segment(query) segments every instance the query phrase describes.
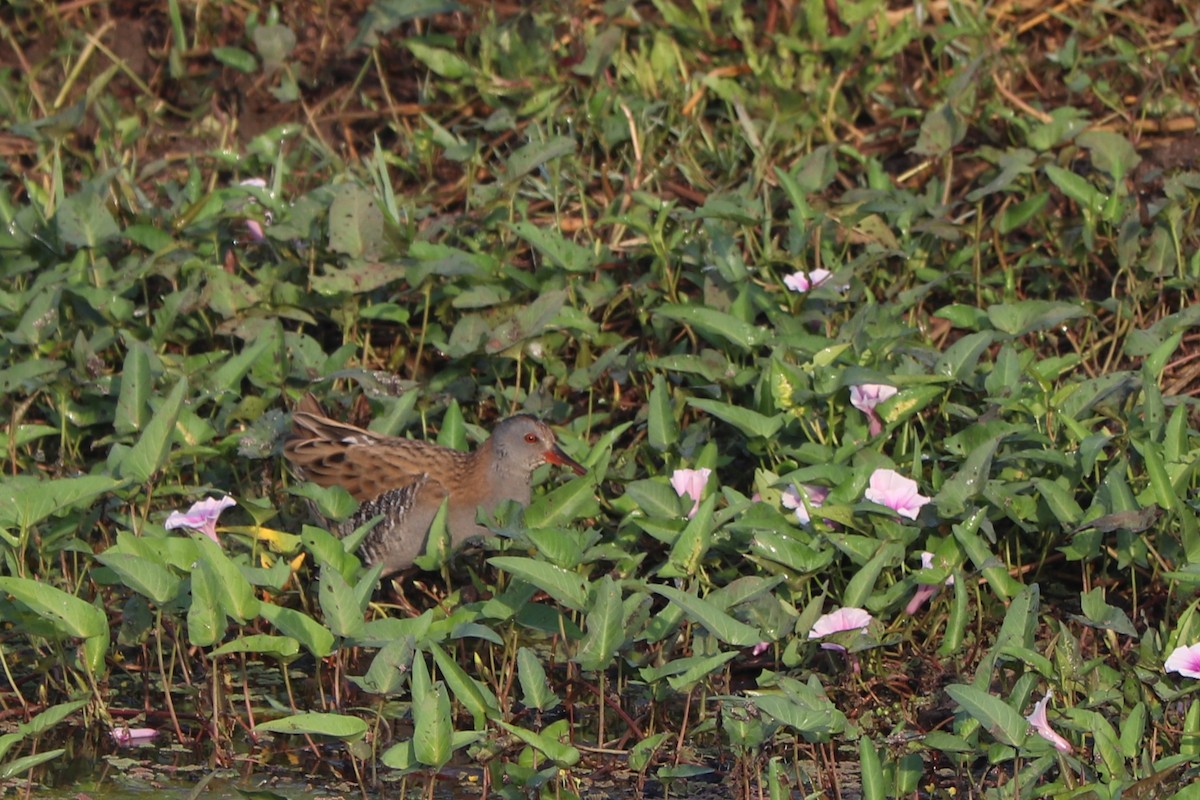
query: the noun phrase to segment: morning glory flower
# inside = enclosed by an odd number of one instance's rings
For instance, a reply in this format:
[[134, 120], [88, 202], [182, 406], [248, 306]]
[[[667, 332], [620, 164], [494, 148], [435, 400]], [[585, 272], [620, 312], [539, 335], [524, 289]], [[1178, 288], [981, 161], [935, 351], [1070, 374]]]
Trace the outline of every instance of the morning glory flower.
[[1040, 736], [1051, 743], [1056, 749], [1063, 753], [1071, 753], [1073, 749], [1071, 744], [1064, 738], [1052, 729], [1047, 718], [1046, 707], [1051, 696], [1048, 692], [1041, 700], [1036, 703], [1032, 713], [1025, 718]]
[[[256, 220], [248, 218], [244, 220], [244, 224], [252, 242], [261, 243], [265, 241], [265, 233], [260, 223]], [[255, 187], [261, 189], [266, 190], [267, 186], [266, 181], [260, 178], [252, 178], [241, 181], [238, 185]], [[269, 210], [264, 213], [264, 217], [268, 223], [272, 223], [272, 215]]]
[[126, 747], [149, 742], [155, 738], [158, 733], [157, 729], [151, 728], [132, 728], [123, 727], [119, 728], [112, 728], [109, 732], [110, 736], [118, 746]]
[[695, 515], [699, 507], [701, 498], [712, 470], [707, 468], [699, 469], [678, 469], [674, 471], [670, 480], [672, 486], [680, 497], [690, 497], [694, 502], [692, 507], [688, 514], [689, 519]]
[[[873, 619], [869, 612], [861, 608], [853, 607], [844, 607], [819, 617], [809, 632], [808, 638], [816, 639], [837, 633], [859, 629], [867, 627]], [[830, 643], [823, 643], [821, 648], [842, 651], [846, 650], [841, 645]]]
[[[941, 586], [926, 584], [918, 584], [916, 591], [905, 608], [906, 614], [913, 615], [926, 602], [937, 594], [940, 590]], [[927, 569], [932, 567], [934, 554], [928, 551], [921, 552], [922, 568]], [[955, 576], [951, 575], [945, 579], [945, 585], [953, 585]]]
[[1200, 642], [1187, 646], [1181, 646], [1176, 648], [1168, 657], [1164, 663], [1164, 671], [1169, 672], [1175, 672], [1190, 678], [1200, 678]]
[[804, 293], [826, 281], [832, 274], [829, 270], [817, 269], [809, 273], [799, 271], [785, 277], [783, 281], [787, 288], [795, 292]]
[[236, 501], [227, 496], [220, 499], [206, 498], [193, 504], [186, 513], [174, 511], [169, 515], [163, 526], [168, 529], [187, 528], [199, 531], [215, 542], [219, 543], [216, 531], [216, 524], [222, 512], [227, 508], [237, 505]]
[[797, 518], [801, 524], [808, 525], [811, 521], [809, 512], [804, 503], [804, 499], [808, 500], [808, 505], [814, 508], [820, 507], [831, 492], [829, 488], [809, 485], [798, 485], [794, 484], [783, 493], [781, 500], [782, 505], [786, 508], [794, 511]]
[[865, 493], [865, 499], [886, 506], [906, 518], [915, 520], [920, 510], [931, 498], [919, 494], [917, 482], [899, 474], [894, 470], [882, 468], [874, 470], [869, 480], [869, 487]]
[[864, 384], [850, 386], [850, 401], [853, 406], [867, 415], [869, 423], [869, 432], [871, 436], [876, 436], [883, 431], [883, 422], [875, 411], [875, 406], [895, 395], [899, 391], [896, 387], [883, 384]]

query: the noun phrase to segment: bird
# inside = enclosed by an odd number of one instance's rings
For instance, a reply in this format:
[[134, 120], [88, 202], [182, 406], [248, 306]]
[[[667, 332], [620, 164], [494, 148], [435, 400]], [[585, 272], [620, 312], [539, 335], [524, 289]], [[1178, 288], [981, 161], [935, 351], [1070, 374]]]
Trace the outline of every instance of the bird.
[[359, 501], [359, 510], [337, 526], [335, 533], [342, 537], [379, 515], [381, 519], [360, 545], [359, 552], [369, 566], [382, 563], [384, 576], [406, 569], [425, 551], [432, 522], [443, 501], [447, 501], [447, 528], [453, 550], [470, 538], [490, 533], [475, 521], [479, 509], [490, 515], [506, 499], [527, 506], [532, 497], [531, 480], [534, 469], [545, 463], [567, 467], [580, 476], [587, 470], [560, 448], [550, 427], [529, 413], [508, 417], [497, 424], [490, 437], [470, 454], [420, 440], [378, 434], [329, 418], [315, 397], [308, 392], [293, 411], [293, 426], [283, 451], [297, 476], [326, 487], [340, 485]]

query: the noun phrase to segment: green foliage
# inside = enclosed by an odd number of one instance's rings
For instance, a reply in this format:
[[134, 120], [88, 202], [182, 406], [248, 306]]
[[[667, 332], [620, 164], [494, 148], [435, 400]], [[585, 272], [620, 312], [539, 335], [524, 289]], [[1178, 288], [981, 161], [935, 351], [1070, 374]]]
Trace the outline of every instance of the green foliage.
[[[1200, 713], [1180, 706], [1187, 678], [1160, 670], [1170, 650], [1200, 640], [1192, 590], [1200, 557], [1194, 371], [1200, 182], [1171, 126], [1191, 119], [1177, 77], [1194, 73], [1196, 20], [1076, 6], [1028, 30], [974, 8], [896, 10], [882, 2], [606, 4], [581, 23], [548, 3], [506, 9], [433, 2], [371, 4], [338, 65], [358, 79], [328, 108], [348, 109], [337, 146], [312, 99], [328, 66], [304, 63], [296, 33], [324, 24], [282, 7], [225, 31], [168, 3], [152, 89], [134, 69], [84, 70], [94, 46], [50, 18], [13, 31], [9, 45], [27, 48], [38, 32], [61, 49], [62, 64], [35, 63], [36, 78], [0, 70], [0, 109], [29, 156], [0, 174], [0, 397], [7, 412], [0, 497], [0, 590], [6, 706], [29, 704], [19, 685], [43, 685], [42, 703], [89, 697], [88, 718], [110, 722], [111, 680], [132, 659], [171, 706], [184, 651], [215, 690], [196, 710], [222, 754], [236, 728], [330, 737], [396, 771], [438, 773], [463, 749], [512, 792], [568, 792], [590, 749], [628, 741], [633, 772], [679, 783], [711, 769], [698, 754], [729, 747], [747, 785], [780, 797], [797, 748], [857, 746], [864, 797], [909, 796], [929, 779], [933, 755], [975, 792], [977, 756], [1008, 773], [987, 795], [1074, 790], [1112, 797], [1173, 769], [1192, 779]], [[372, 602], [380, 576], [354, 554], [366, 530], [342, 538], [307, 522], [309, 503], [331, 521], [353, 513], [347, 492], [291, 483], [278, 464], [290, 406], [310, 388], [378, 431], [468, 447], [498, 418], [523, 409], [546, 418], [589, 474], [568, 479], [544, 471], [529, 508], [500, 508], [478, 555], [451, 553], [441, 513], [419, 565], [443, 576], [404, 586], [403, 609]], [[208, 66], [253, 79], [288, 119], [242, 139], [219, 125]], [[0, 739], [0, 776], [20, 775], [63, 751], [22, 752], [26, 738], [81, 712], [64, 701]], [[214, 537], [164, 527], [168, 513], [211, 491], [239, 500]], [[245, 659], [269, 662], [290, 694], [238, 708], [214, 688], [246, 681]], [[1057, 754], [1025, 721], [1030, 705], [1053, 688], [1051, 721], [1075, 747]], [[862, 607], [876, 618], [868, 628], [816, 637], [812, 626], [835, 607]], [[332, 714], [290, 691], [293, 665], [342, 705]], [[877, 483], [892, 474], [915, 481], [905, 507], [879, 500]], [[158, 147], [175, 124], [199, 144], [183, 159]], [[711, 470], [694, 497], [671, 485], [680, 469]], [[896, 390], [868, 411], [851, 400], [865, 384]], [[385, 737], [408, 714], [412, 733]], [[551, 715], [569, 706], [577, 728]]]

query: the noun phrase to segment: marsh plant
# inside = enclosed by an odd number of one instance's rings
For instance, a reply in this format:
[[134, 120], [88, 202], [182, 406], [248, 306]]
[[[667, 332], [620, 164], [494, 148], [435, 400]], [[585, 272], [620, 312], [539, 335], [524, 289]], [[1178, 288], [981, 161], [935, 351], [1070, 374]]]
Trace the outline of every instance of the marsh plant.
[[[0, 779], [15, 787], [51, 782], [66, 730], [106, 731], [100, 750], [186, 743], [214, 767], [293, 750], [365, 788], [392, 781], [432, 795], [437, 775], [471, 775], [488, 794], [569, 797], [616, 771], [633, 793], [712, 779], [740, 797], [856, 792], [866, 797], [1188, 796], [1200, 750], [1197, 480], [1198, 211], [1196, 10], [1185, 3], [1077, 4], [1058, 9], [863, 2], [526, 4], [350, 3], [353, 13], [304, 3], [257, 9], [221, 2], [189, 8], [172, 0], [134, 18], [122, 3], [29, 6], [0, 17], [0, 394], [6, 467], [0, 490]], [[544, 419], [586, 475], [538, 470], [531, 504], [506, 503], [480, 520], [490, 533], [455, 551], [439, 515], [415, 568], [387, 581], [355, 554], [370, 524], [340, 539], [331, 532], [357, 505], [345, 491], [296, 481], [279, 459], [292, 407], [309, 391], [352, 424], [467, 450], [501, 418], [522, 410]]]

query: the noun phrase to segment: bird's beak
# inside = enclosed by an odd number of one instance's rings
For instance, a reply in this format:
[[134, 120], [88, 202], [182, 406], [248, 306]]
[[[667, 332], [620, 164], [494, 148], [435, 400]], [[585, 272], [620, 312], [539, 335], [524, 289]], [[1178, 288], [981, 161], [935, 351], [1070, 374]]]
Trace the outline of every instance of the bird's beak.
[[582, 476], [587, 472], [585, 468], [573, 459], [568, 456], [559, 446], [555, 445], [551, 449], [547, 450], [544, 456], [546, 461], [551, 464], [568, 467], [578, 475]]

